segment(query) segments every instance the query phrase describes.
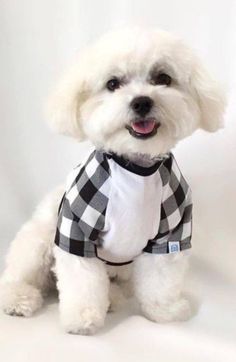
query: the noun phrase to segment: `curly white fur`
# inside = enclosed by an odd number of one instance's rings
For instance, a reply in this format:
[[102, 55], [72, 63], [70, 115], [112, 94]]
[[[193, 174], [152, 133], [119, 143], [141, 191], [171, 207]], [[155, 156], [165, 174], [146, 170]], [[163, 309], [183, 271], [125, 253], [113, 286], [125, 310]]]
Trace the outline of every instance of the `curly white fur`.
[[[153, 157], [170, 150], [180, 140], [194, 132], [198, 127], [210, 131], [215, 131], [221, 126], [224, 101], [221, 90], [208, 74], [192, 51], [178, 39], [165, 32], [154, 30], [127, 29], [106, 36], [93, 46], [85, 50], [78, 61], [59, 86], [51, 100], [49, 108], [52, 127], [58, 131], [72, 136], [79, 140], [88, 138], [96, 146], [137, 159], [137, 154]], [[30, 221], [23, 226], [12, 243], [7, 257], [6, 268], [0, 282], [0, 305], [7, 314], [29, 316], [41, 307], [45, 293], [53, 284], [53, 275], [56, 275], [59, 293], [61, 322], [65, 330], [71, 333], [90, 334], [103, 325], [107, 310], [114, 310], [124, 298], [124, 294], [131, 291], [128, 281], [132, 281], [134, 293], [144, 314], [153, 321], [164, 322], [187, 319], [190, 314], [189, 304], [181, 294], [182, 283], [187, 260], [184, 252], [177, 255], [141, 255], [128, 267], [108, 267], [99, 260], [78, 257], [67, 253], [55, 247], [53, 243], [57, 219], [57, 210], [64, 188], [63, 186], [56, 190], [41, 203]], [[162, 124], [156, 136], [144, 141], [132, 137], [124, 126], [132, 120], [133, 115], [130, 109], [130, 101], [139, 94], [151, 97], [155, 105], [150, 114]], [[171, 86], [154, 86], [148, 82], [152, 68], [170, 73], [173, 81]], [[120, 77], [123, 81], [122, 88], [112, 93], [106, 89], [105, 84], [112, 76]], [[122, 293], [121, 287], [126, 287], [126, 292]]]

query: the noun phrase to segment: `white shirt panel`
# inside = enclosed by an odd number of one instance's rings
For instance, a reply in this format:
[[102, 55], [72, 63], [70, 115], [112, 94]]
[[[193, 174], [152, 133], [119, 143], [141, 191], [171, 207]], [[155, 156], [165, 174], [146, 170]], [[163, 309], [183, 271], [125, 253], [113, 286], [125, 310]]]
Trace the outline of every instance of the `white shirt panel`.
[[148, 240], [153, 239], [156, 235], [159, 227], [160, 213], [160, 209], [162, 194], [162, 183], [158, 169], [154, 174], [147, 176], [143, 176], [133, 173], [119, 165], [113, 159], [109, 159], [109, 164], [111, 172], [111, 187], [106, 214], [104, 231], [99, 234], [102, 241], [103, 249], [97, 248], [98, 256], [110, 261], [119, 262], [130, 260], [142, 253], [142, 249], [147, 245]]

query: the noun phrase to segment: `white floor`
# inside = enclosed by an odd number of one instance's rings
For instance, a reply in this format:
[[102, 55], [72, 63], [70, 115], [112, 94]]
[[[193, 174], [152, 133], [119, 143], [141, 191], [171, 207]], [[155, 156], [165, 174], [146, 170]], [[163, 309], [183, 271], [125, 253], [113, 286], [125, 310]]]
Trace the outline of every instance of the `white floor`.
[[118, 312], [108, 315], [105, 326], [96, 336], [78, 336], [65, 334], [59, 324], [57, 300], [52, 297], [48, 300], [43, 310], [31, 319], [26, 319], [18, 317], [10, 317], [0, 313], [0, 361], [14, 362], [63, 361], [78, 361], [82, 362], [89, 361], [130, 361], [166, 362], [170, 361], [193, 362], [236, 362], [236, 287], [213, 270], [209, 270], [198, 262], [193, 260], [190, 278], [191, 282], [188, 282], [187, 289], [193, 304], [195, 315], [189, 322], [161, 325], [150, 322], [140, 315], [137, 308], [131, 301]]

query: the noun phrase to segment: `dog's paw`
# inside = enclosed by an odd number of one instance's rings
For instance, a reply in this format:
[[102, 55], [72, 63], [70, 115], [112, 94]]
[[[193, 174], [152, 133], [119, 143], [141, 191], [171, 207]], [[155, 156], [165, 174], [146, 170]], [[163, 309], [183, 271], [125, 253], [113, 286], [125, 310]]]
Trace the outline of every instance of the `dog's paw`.
[[0, 307], [6, 314], [14, 316], [19, 316], [30, 317], [37, 310], [41, 307], [43, 303], [43, 299], [41, 294], [39, 290], [32, 286], [25, 283], [18, 283], [7, 283], [0, 286]]
[[67, 314], [65, 311], [61, 312], [61, 322], [66, 332], [71, 334], [88, 335], [92, 335], [100, 328], [104, 325], [104, 321], [105, 317], [104, 313], [101, 313], [97, 308], [93, 307], [87, 307], [79, 309], [71, 310]]
[[180, 321], [185, 321], [192, 317], [192, 313], [189, 301], [183, 298], [172, 303], [164, 304], [153, 303], [143, 304], [142, 303], [141, 308], [145, 316], [149, 319], [156, 322], [160, 323], [164, 323]]

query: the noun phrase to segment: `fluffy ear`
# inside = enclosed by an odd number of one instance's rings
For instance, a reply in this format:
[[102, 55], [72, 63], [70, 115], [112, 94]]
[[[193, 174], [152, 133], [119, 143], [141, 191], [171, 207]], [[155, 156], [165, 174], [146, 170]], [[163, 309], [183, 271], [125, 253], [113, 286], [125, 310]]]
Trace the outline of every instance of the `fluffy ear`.
[[219, 84], [214, 80], [211, 77], [207, 71], [202, 65], [199, 60], [197, 61], [193, 70], [191, 81], [193, 87], [196, 94], [200, 110], [200, 127], [208, 132], [212, 132], [216, 131], [223, 126], [223, 117], [226, 105], [226, 101], [224, 93]]
[[84, 135], [80, 126], [80, 122], [79, 118], [80, 108], [83, 103], [87, 97], [86, 81], [84, 77], [85, 74], [83, 62], [78, 61], [70, 70], [64, 77], [52, 94], [49, 98], [48, 103], [46, 109], [46, 115], [50, 128], [59, 133], [70, 136], [74, 137], [80, 141], [84, 139]]

